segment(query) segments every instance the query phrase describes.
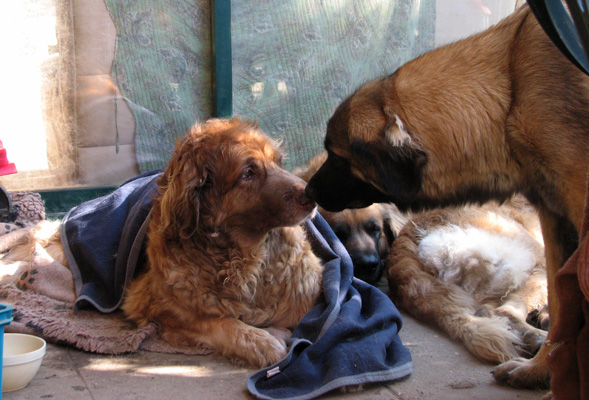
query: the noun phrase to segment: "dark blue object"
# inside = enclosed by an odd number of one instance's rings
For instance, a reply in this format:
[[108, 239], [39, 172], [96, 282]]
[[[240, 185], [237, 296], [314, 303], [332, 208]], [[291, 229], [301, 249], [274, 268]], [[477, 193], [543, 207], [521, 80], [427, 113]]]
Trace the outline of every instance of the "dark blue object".
[[315, 305], [293, 332], [290, 351], [286, 358], [272, 366], [257, 372], [248, 379], [248, 391], [259, 399], [311, 399], [339, 387], [366, 383], [398, 380], [412, 373], [412, 359], [409, 351], [402, 343], [398, 333], [402, 325], [401, 316], [389, 298], [379, 289], [353, 277], [353, 265], [345, 248], [322, 217], [319, 215], [305, 225], [315, 253], [321, 257], [325, 264], [323, 278], [323, 294]]
[[76, 309], [87, 302], [102, 312], [107, 313], [115, 311], [120, 305], [124, 288], [131, 280], [138, 266], [142, 265], [144, 240], [147, 229], [152, 199], [157, 190], [156, 182], [162, 171], [152, 171], [141, 175], [128, 181], [109, 195], [85, 202], [70, 210], [63, 219], [61, 229], [61, 238], [65, 254], [73, 275], [77, 297], [75, 304]]
[[528, 0], [528, 4], [542, 27], [550, 38], [567, 58], [580, 69], [589, 75], [589, 0], [566, 0], [568, 8], [568, 13], [562, 0]]

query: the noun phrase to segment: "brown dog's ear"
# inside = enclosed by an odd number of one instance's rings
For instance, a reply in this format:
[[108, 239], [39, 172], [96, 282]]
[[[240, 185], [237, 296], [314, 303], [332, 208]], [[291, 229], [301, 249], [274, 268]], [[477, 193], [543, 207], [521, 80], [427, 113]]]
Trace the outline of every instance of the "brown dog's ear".
[[397, 115], [393, 114], [390, 119], [385, 130], [385, 139], [394, 147], [400, 147], [407, 143], [411, 142], [411, 136], [405, 128], [404, 124], [401, 119]]
[[206, 183], [208, 174], [202, 151], [199, 151], [199, 140], [194, 140], [190, 138], [186, 138], [177, 142], [175, 151], [165, 171], [160, 184], [160, 198], [161, 230], [169, 236], [179, 236], [184, 239], [191, 238], [198, 228], [200, 213], [200, 195], [203, 187]]

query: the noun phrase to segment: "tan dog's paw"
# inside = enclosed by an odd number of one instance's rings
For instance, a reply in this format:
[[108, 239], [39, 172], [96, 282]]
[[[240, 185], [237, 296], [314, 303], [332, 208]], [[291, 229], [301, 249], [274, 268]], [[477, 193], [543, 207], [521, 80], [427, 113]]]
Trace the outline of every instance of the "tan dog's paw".
[[516, 388], [529, 389], [547, 389], [550, 385], [550, 373], [544, 364], [539, 364], [532, 359], [517, 358], [506, 362], [496, 367], [492, 373], [494, 378], [498, 383]]
[[38, 274], [38, 270], [37, 270], [33, 268], [30, 268], [25, 271], [21, 275], [17, 280], [15, 284], [17, 288], [18, 288], [22, 290], [33, 290], [33, 284], [35, 281], [35, 275]]
[[279, 361], [285, 357], [287, 353], [287, 347], [285, 341], [276, 337], [262, 329], [252, 328], [236, 341], [235, 355], [247, 361], [251, 366], [258, 367], [265, 367], [273, 364]]

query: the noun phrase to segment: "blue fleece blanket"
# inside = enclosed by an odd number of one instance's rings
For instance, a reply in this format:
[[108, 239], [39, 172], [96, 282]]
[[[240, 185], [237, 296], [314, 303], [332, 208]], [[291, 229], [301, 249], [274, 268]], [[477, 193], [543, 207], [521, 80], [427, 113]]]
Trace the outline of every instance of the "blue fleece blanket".
[[[389, 298], [380, 290], [353, 277], [353, 266], [347, 251], [321, 216], [317, 216], [304, 224], [315, 253], [324, 261], [323, 292], [316, 304], [294, 330], [287, 357], [271, 367], [259, 371], [250, 377], [247, 382], [249, 392], [261, 399], [310, 399], [342, 386], [402, 379], [412, 372], [411, 355], [398, 336], [402, 323], [400, 314]], [[111, 194], [82, 204], [71, 210], [63, 219], [61, 235], [68, 262], [73, 272], [77, 293], [76, 308], [89, 303], [102, 312], [115, 312], [122, 300], [123, 290], [143, 264], [145, 255], [144, 242], [152, 199], [157, 189], [156, 182], [160, 172], [153, 171], [128, 181]]]
[[317, 303], [293, 331], [290, 350], [286, 358], [274, 365], [259, 371], [248, 379], [248, 390], [256, 397], [262, 399], [311, 399], [339, 387], [374, 382], [397, 380], [408, 376], [412, 371], [412, 359], [409, 351], [402, 343], [398, 333], [402, 325], [401, 316], [389, 298], [379, 289], [353, 277], [353, 265], [345, 248], [322, 217], [319, 215], [305, 225], [315, 253], [325, 262], [323, 278], [323, 293]]
[[151, 171], [129, 180], [111, 194], [85, 202], [71, 209], [62, 220], [60, 236], [66, 257], [73, 275], [77, 297], [75, 308], [83, 307], [89, 303], [101, 312], [108, 313], [115, 311], [120, 306], [124, 289], [144, 262], [144, 240], [148, 225], [152, 199], [157, 190], [157, 180], [162, 171]]

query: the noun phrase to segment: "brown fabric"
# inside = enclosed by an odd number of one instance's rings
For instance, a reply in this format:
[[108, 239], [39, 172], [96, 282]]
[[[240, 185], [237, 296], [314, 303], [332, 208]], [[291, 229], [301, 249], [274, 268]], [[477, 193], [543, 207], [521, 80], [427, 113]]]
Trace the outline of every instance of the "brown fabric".
[[[119, 354], [143, 350], [167, 353], [200, 354], [210, 354], [214, 349], [204, 345], [188, 348], [175, 348], [165, 343], [158, 334], [157, 326], [153, 324], [140, 328], [131, 325], [120, 312], [109, 314], [103, 314], [93, 309], [73, 311], [73, 304], [75, 297], [73, 278], [69, 268], [52, 259], [41, 246], [37, 246], [32, 262], [21, 261], [10, 263], [0, 263], [0, 302], [13, 306], [13, 321], [4, 328], [6, 332], [26, 333], [40, 336], [49, 342], [70, 345], [82, 350], [104, 354]], [[7, 249], [18, 237], [19, 231], [0, 237], [0, 251]], [[24, 234], [27, 229], [20, 229]]]
[[548, 363], [552, 376], [551, 386], [555, 400], [589, 399], [589, 265], [589, 179], [583, 225], [578, 248], [565, 265], [557, 274], [555, 279], [556, 291], [559, 300], [558, 323], [550, 329], [550, 341], [556, 344], [548, 357]]
[[0, 222], [9, 223], [17, 227], [24, 227], [33, 225], [45, 219], [45, 215], [44, 202], [39, 193], [31, 192], [10, 192], [9, 195], [12, 203], [11, 212], [5, 215], [0, 215]]
[[11, 208], [10, 212], [0, 215], [0, 236], [1, 236], [24, 227], [31, 226], [45, 219], [45, 215], [44, 202], [39, 193], [31, 192], [10, 192], [9, 195], [11, 203]]

